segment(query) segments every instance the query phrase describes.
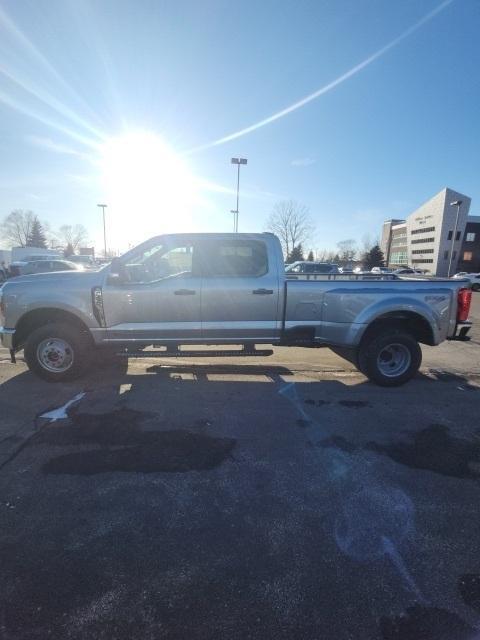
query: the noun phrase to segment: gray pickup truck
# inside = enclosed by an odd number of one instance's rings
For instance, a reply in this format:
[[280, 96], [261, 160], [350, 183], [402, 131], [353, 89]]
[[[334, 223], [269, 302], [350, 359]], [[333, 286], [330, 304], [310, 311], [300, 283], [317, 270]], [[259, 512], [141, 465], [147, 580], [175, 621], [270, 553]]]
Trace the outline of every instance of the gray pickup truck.
[[[3, 345], [9, 349], [14, 362], [17, 350], [23, 349], [29, 368], [47, 381], [62, 381], [77, 378], [92, 361], [94, 352], [103, 347], [125, 356], [141, 357], [267, 355], [271, 350], [257, 350], [256, 345], [277, 345], [311, 347], [327, 346], [352, 362], [371, 380], [383, 386], [399, 386], [416, 374], [421, 362], [420, 344], [436, 345], [446, 339], [466, 339], [470, 325], [468, 317], [471, 294], [468, 283], [458, 280], [401, 279], [392, 275], [361, 275], [289, 276], [285, 274], [283, 256], [279, 241], [272, 233], [257, 234], [183, 234], [158, 236], [138, 246], [99, 271], [61, 272], [21, 276], [7, 282], [2, 289], [0, 302], [5, 325], [0, 330]], [[243, 349], [190, 350], [185, 345], [243, 345]]]

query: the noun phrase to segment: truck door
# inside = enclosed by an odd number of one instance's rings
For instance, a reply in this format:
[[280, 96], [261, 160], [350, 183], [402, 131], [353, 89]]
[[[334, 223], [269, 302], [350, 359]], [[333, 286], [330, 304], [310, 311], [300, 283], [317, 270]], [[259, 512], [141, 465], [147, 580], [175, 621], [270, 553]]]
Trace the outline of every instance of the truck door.
[[137, 252], [127, 254], [124, 260], [120, 259], [118, 265], [119, 275], [118, 282], [110, 275], [103, 288], [103, 304], [109, 340], [115, 341], [142, 340], [146, 342], [158, 340], [187, 340], [201, 337], [200, 303], [201, 293], [201, 279], [196, 273], [196, 248], [194, 240], [184, 236], [167, 236], [157, 238], [139, 247]]
[[237, 237], [219, 236], [202, 239], [199, 248], [202, 277], [202, 295], [201, 310], [203, 339], [237, 341], [247, 339], [270, 340], [278, 337], [280, 328], [278, 317], [279, 287], [276, 264], [269, 265], [267, 246], [265, 242], [245, 236]]

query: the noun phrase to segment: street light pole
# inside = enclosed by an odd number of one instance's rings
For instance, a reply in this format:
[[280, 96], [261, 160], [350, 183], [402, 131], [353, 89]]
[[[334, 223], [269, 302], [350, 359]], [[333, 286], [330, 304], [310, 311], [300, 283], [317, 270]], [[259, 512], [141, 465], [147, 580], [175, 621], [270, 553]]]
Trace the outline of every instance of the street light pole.
[[237, 164], [237, 182], [236, 205], [236, 209], [231, 211], [234, 215], [234, 232], [238, 233], [239, 206], [239, 195], [240, 173], [240, 165], [247, 165], [247, 159], [238, 157], [239, 158], [231, 158], [231, 164]]
[[105, 204], [97, 204], [98, 207], [102, 208], [103, 218], [104, 241], [104, 256], [106, 259], [107, 255], [107, 251], [106, 234], [105, 213], [105, 208], [108, 206]]
[[457, 229], [459, 216], [460, 207], [463, 201], [461, 200], [457, 200], [450, 203], [450, 206], [456, 206], [457, 208], [454, 228], [452, 236], [450, 253], [447, 278], [451, 276], [451, 269], [453, 257], [454, 246]]

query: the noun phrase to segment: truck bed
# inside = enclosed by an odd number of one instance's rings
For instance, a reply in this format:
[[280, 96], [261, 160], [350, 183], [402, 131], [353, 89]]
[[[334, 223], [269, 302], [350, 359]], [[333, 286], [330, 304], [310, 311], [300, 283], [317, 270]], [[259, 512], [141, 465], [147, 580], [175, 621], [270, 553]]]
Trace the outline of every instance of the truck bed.
[[366, 327], [379, 318], [396, 317], [417, 317], [428, 322], [432, 330], [431, 344], [437, 344], [454, 334], [456, 325], [457, 291], [465, 285], [464, 281], [420, 276], [404, 278], [393, 274], [337, 274], [333, 275], [302, 275], [286, 279], [284, 290], [284, 332], [311, 332], [315, 342], [342, 346], [358, 344]]

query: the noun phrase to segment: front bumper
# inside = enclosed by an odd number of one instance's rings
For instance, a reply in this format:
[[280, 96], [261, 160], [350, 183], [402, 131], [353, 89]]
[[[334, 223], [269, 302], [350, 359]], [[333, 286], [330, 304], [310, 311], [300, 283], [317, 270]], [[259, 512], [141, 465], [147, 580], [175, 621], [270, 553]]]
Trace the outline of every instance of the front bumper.
[[464, 322], [458, 322], [456, 325], [454, 334], [448, 338], [449, 340], [464, 341], [469, 341], [471, 338], [467, 335], [473, 323], [469, 321]]
[[4, 327], [0, 327], [0, 334], [1, 344], [8, 349], [11, 350], [13, 349], [13, 340], [15, 332], [15, 329], [9, 329]]

